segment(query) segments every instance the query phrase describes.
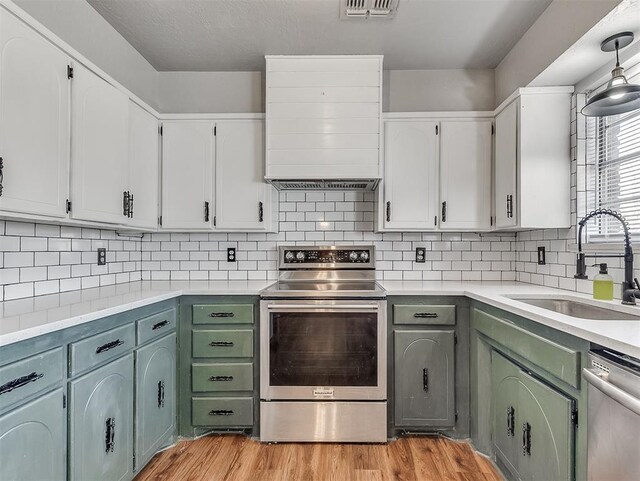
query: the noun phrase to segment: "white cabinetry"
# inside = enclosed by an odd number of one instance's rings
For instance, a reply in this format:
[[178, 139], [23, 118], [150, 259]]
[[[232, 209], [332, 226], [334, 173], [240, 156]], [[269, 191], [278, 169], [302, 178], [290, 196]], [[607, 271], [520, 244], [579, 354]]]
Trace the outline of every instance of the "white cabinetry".
[[519, 229], [566, 228], [570, 226], [570, 99], [573, 87], [520, 88], [496, 110], [495, 169], [495, 212], [497, 229]]
[[216, 122], [215, 149], [215, 227], [219, 230], [251, 231], [258, 230], [274, 231], [277, 218], [273, 215], [272, 198], [277, 195], [272, 187], [264, 182], [264, 122], [260, 120], [228, 120]]
[[73, 70], [72, 89], [71, 184], [72, 218], [80, 220], [119, 224], [125, 223], [127, 219], [124, 213], [123, 203], [128, 167], [128, 133], [129, 99], [125, 94], [83, 66], [75, 63]]
[[266, 178], [271, 179], [379, 179], [381, 172], [379, 159], [382, 94], [382, 56], [266, 56], [266, 117], [267, 159]]
[[443, 120], [440, 125], [440, 229], [445, 230], [488, 230], [491, 224], [491, 171], [492, 149], [492, 123], [491, 119], [479, 120], [471, 119], [467, 120]]
[[129, 163], [127, 188], [130, 194], [129, 225], [142, 228], [157, 228], [158, 219], [159, 163], [159, 146], [158, 123], [156, 118], [133, 102], [129, 100]]
[[166, 229], [181, 230], [196, 230], [211, 229], [213, 214], [212, 172], [214, 144], [214, 121], [164, 121], [163, 126], [162, 143], [163, 147], [162, 164], [162, 218], [161, 226]]
[[438, 199], [437, 184], [438, 145], [436, 130], [439, 124], [435, 121], [415, 120], [386, 120], [384, 126], [385, 170], [384, 181], [380, 188], [379, 207], [382, 220], [378, 223], [386, 230], [422, 231], [435, 229], [437, 225], [437, 205]]
[[69, 82], [67, 78], [68, 57], [61, 51], [35, 31], [6, 11], [0, 8], [0, 156], [2, 163], [0, 176], [2, 188], [0, 199], [0, 211], [56, 217], [66, 217], [66, 201], [68, 193], [69, 170]]

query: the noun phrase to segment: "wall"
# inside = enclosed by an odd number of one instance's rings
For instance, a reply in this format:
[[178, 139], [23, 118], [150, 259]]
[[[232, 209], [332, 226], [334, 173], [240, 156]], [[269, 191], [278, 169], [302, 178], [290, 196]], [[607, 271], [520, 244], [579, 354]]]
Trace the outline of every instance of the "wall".
[[49, 0], [14, 0], [14, 3], [27, 12], [84, 56], [154, 108], [158, 108], [157, 72], [117, 31], [84, 0], [53, 1]]

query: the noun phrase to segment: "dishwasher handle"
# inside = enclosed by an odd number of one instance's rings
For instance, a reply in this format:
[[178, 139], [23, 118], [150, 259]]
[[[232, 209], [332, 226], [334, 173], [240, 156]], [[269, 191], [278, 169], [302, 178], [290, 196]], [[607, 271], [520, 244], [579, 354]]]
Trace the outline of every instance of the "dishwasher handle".
[[598, 374], [592, 369], [583, 368], [582, 372], [585, 380], [603, 393], [638, 415], [640, 415], [640, 399], [637, 398], [608, 381], [608, 374], [606, 373]]

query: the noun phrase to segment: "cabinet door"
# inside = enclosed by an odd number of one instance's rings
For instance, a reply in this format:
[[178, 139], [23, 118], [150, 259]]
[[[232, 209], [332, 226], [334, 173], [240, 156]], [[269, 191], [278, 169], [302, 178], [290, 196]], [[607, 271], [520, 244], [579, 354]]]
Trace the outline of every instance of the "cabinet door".
[[66, 454], [65, 450], [66, 444], [66, 411], [63, 406], [63, 389], [59, 389], [47, 394], [0, 417], [0, 479], [6, 480], [37, 481], [47, 480], [56, 481], [62, 481], [66, 479], [65, 470]]
[[496, 116], [495, 155], [495, 204], [496, 228], [513, 227], [517, 225], [517, 143], [518, 101], [514, 101]]
[[141, 469], [146, 463], [170, 438], [174, 431], [176, 415], [175, 411], [176, 343], [176, 334], [172, 334], [139, 349], [136, 353], [136, 372], [135, 449], [135, 470]]
[[215, 154], [216, 227], [221, 230], [268, 230], [271, 223], [271, 188], [264, 180], [264, 122], [260, 120], [235, 120], [235, 121], [216, 122]]
[[158, 218], [159, 162], [159, 147], [158, 124], [157, 119], [133, 102], [129, 100], [129, 152], [128, 159], [129, 163], [128, 188], [131, 196], [129, 224], [136, 227], [147, 228], [157, 228]]
[[518, 402], [518, 395], [520, 383], [518, 367], [496, 352], [491, 351], [491, 366], [493, 411], [492, 438], [496, 454], [505, 466], [517, 477], [519, 459], [522, 455], [521, 448], [521, 414]]
[[557, 391], [521, 371], [519, 375], [521, 383], [518, 404], [521, 411], [519, 430], [518, 434], [522, 437], [523, 444], [527, 440], [520, 455], [520, 476], [522, 480], [553, 481], [568, 481], [572, 479], [574, 430], [571, 418], [572, 406], [572, 401]]
[[400, 426], [442, 427], [455, 425], [454, 376], [454, 332], [450, 330], [435, 330], [431, 331], [394, 331], [395, 361], [395, 425]]
[[71, 152], [72, 206], [71, 217], [78, 219], [110, 223], [125, 223], [127, 219], [123, 211], [123, 193], [126, 189], [126, 181], [128, 165], [128, 99], [126, 95], [81, 65], [75, 64], [72, 85], [72, 148]]
[[391, 230], [431, 230], [436, 227], [437, 203], [437, 168], [438, 148], [436, 132], [437, 122], [417, 121], [385, 121], [385, 173], [381, 206], [384, 228]]
[[58, 217], [65, 217], [68, 192], [69, 130], [69, 82], [67, 78], [68, 57], [30, 28], [4, 10], [0, 10], [0, 159], [2, 157], [0, 210]]
[[210, 229], [213, 215], [212, 194], [213, 134], [214, 125], [212, 122], [190, 121], [174, 121], [172, 122], [163, 122], [162, 187], [162, 227], [170, 229]]
[[488, 120], [461, 121], [445, 121], [441, 122], [440, 145], [440, 198], [441, 202], [440, 227], [447, 230], [490, 229], [491, 200], [492, 123]]
[[104, 481], [118, 481], [132, 479], [133, 469], [133, 354], [128, 354], [122, 358], [92, 372], [70, 383], [70, 481], [81, 481], [93, 479]]

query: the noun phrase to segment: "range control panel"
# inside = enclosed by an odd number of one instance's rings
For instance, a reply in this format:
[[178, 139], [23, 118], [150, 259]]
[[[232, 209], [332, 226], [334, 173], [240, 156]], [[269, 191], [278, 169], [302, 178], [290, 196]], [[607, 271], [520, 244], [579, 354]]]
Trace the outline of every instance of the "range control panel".
[[360, 265], [364, 264], [369, 265], [373, 262], [373, 248], [369, 247], [341, 246], [342, 247], [328, 248], [291, 247], [282, 249], [281, 254], [281, 262], [287, 265], [305, 264], [306, 265], [321, 265], [325, 264], [340, 265]]

